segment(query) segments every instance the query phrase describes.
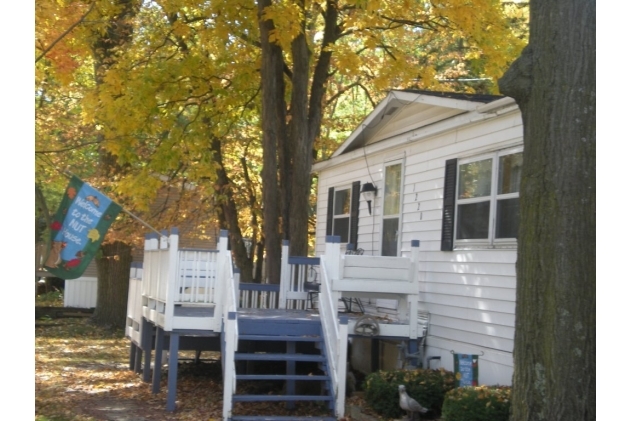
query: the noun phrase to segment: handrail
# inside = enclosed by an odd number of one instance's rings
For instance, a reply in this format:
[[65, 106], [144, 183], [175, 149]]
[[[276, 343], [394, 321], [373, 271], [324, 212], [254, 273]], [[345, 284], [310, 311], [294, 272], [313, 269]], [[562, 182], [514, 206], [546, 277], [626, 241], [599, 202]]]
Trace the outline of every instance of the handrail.
[[[331, 284], [328, 277], [325, 258], [323, 255], [320, 261], [322, 276], [321, 286], [319, 296], [319, 304], [318, 309], [322, 323], [323, 333], [328, 363], [331, 373], [332, 384], [337, 386], [340, 375], [337, 370], [338, 350], [339, 330], [337, 316], [337, 300], [332, 297]], [[336, 394], [339, 392], [336, 389]]]
[[223, 419], [227, 420], [231, 417], [232, 409], [232, 397], [236, 390], [236, 370], [234, 356], [238, 348], [238, 329], [237, 310], [238, 304], [237, 295], [229, 250], [222, 258], [221, 270], [219, 281], [226, 286], [224, 297], [224, 309], [223, 313], [224, 325], [224, 329], [223, 342], [224, 340], [223, 367], [224, 388], [223, 395]]

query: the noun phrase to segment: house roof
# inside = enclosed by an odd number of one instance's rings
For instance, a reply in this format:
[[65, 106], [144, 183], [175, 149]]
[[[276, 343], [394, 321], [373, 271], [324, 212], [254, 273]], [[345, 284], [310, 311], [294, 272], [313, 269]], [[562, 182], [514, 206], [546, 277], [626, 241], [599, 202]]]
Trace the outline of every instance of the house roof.
[[344, 143], [332, 154], [331, 158], [392, 137], [415, 128], [424, 127], [457, 115], [476, 110], [479, 106], [505, 98], [502, 96], [416, 90], [392, 90], [387, 95], [352, 133]]

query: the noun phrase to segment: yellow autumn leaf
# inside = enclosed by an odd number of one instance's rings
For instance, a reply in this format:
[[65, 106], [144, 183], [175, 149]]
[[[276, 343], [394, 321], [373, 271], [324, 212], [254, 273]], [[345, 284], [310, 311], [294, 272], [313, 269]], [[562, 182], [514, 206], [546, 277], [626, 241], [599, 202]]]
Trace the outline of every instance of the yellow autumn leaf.
[[88, 232], [87, 237], [94, 242], [96, 242], [100, 237], [99, 231], [97, 229], [93, 229]]

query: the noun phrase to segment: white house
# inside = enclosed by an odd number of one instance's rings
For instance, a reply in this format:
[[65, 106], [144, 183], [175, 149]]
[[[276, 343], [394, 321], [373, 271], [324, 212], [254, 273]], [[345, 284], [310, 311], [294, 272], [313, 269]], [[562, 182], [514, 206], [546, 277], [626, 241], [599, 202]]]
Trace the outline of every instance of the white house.
[[[387, 96], [329, 159], [315, 164], [312, 172], [319, 174], [317, 204], [316, 255], [324, 255], [326, 235], [340, 235], [343, 247], [348, 243], [364, 250], [364, 255], [408, 256], [412, 240], [420, 240], [419, 265], [419, 311], [430, 313], [429, 331], [425, 343], [425, 357], [441, 357], [431, 361], [431, 368], [443, 367], [453, 371], [453, 353], [479, 354], [479, 383], [484, 384], [511, 384], [513, 369], [512, 355], [514, 339], [517, 228], [519, 216], [519, 186], [522, 164], [523, 132], [521, 114], [513, 99], [507, 97], [406, 90], [395, 90]], [[366, 311], [385, 315], [392, 314], [397, 303], [387, 300], [373, 300], [364, 304]], [[376, 187], [376, 196], [370, 203], [360, 195], [371, 184]]]

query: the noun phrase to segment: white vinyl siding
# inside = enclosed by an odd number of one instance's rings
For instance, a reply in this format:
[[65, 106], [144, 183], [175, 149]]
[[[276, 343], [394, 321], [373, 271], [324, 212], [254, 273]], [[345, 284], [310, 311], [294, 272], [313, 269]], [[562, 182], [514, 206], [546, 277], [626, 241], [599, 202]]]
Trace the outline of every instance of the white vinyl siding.
[[[445, 160], [456, 158], [460, 160], [522, 147], [523, 131], [519, 109], [510, 112], [426, 137], [420, 136], [409, 142], [410, 133], [404, 133], [368, 147], [366, 151], [352, 151], [353, 160], [340, 154], [340, 164], [327, 167], [319, 172], [318, 205], [316, 236], [316, 255], [323, 254], [328, 188], [357, 180], [374, 182], [382, 195], [384, 178], [384, 161], [395, 154], [404, 155], [401, 202], [400, 256], [409, 253], [411, 240], [420, 240], [419, 271], [420, 309], [431, 313], [430, 326], [426, 344], [426, 356], [441, 356], [440, 364], [432, 363], [432, 368], [442, 367], [453, 370], [453, 357], [451, 352], [481, 354], [479, 379], [482, 384], [511, 384], [512, 356], [515, 308], [515, 273], [516, 251], [514, 244], [509, 248], [475, 248], [441, 252], [441, 237]], [[376, 200], [372, 215], [368, 214], [366, 202], [360, 198], [358, 245], [369, 255], [380, 255], [382, 200]], [[374, 301], [365, 306], [367, 311], [390, 315], [395, 313]], [[370, 147], [379, 148], [378, 152], [370, 153]]]

